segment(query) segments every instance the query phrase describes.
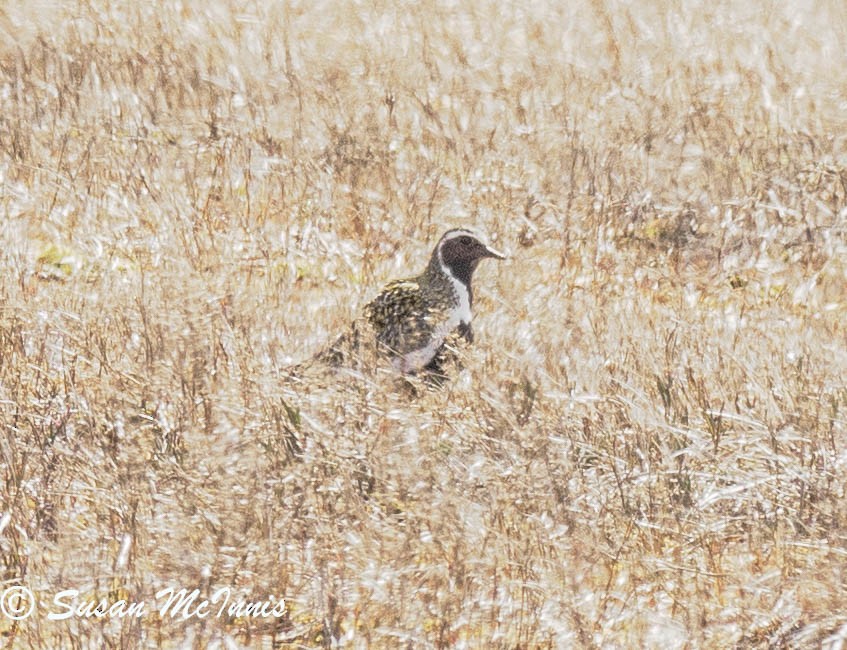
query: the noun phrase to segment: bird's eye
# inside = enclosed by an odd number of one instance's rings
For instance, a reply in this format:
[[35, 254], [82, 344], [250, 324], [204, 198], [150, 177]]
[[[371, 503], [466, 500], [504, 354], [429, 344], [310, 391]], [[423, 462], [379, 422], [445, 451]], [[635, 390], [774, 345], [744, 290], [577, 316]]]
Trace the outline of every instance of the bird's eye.
[[462, 236], [460, 239], [460, 243], [464, 246], [468, 246], [472, 244], [472, 238], [468, 236]]

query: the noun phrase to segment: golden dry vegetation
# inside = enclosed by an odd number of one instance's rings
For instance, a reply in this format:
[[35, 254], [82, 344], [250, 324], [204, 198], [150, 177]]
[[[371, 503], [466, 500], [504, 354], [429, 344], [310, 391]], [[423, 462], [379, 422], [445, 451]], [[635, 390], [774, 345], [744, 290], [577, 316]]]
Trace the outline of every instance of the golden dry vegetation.
[[[779, 2], [575, 0], [571, 2], [334, 2], [40, 0], [0, 7], [0, 468], [0, 573], [4, 586], [26, 584], [42, 602], [27, 621], [0, 620], [4, 648], [256, 647], [451, 648], [841, 648], [847, 638], [847, 200], [847, 8], [838, 0]], [[463, 370], [442, 390], [406, 390], [384, 369], [296, 380], [285, 369], [318, 351], [387, 280], [419, 272], [440, 232], [455, 224], [479, 227], [512, 255], [507, 263], [484, 262], [476, 276], [476, 342]], [[78, 588], [76, 602], [152, 601], [165, 587], [198, 589], [204, 597], [225, 586], [245, 599], [286, 598], [287, 611], [279, 620], [247, 616], [47, 619], [55, 592]]]

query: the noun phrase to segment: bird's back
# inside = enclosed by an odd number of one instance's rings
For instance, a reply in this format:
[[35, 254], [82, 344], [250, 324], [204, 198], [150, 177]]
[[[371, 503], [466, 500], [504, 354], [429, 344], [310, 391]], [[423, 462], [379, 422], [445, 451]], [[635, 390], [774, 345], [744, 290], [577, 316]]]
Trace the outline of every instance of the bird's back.
[[365, 307], [364, 313], [376, 333], [377, 340], [393, 354], [404, 354], [425, 344], [438, 321], [444, 317], [441, 311], [427, 296], [420, 278], [411, 278], [390, 283]]

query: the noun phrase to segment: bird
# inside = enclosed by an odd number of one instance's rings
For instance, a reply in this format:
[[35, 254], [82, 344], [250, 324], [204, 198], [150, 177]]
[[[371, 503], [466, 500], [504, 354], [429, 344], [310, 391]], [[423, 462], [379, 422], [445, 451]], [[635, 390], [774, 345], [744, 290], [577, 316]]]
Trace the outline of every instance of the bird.
[[363, 359], [369, 349], [378, 357], [389, 359], [392, 366], [403, 375], [412, 375], [424, 372], [444, 377], [444, 367], [455, 355], [455, 345], [460, 342], [473, 343], [472, 314], [473, 296], [472, 279], [479, 262], [486, 258], [502, 260], [507, 257], [487, 243], [481, 234], [466, 228], [452, 228], [443, 234], [434, 248], [427, 267], [417, 276], [390, 282], [363, 308], [361, 314], [335, 342], [314, 358], [330, 366], [340, 367], [353, 358]]

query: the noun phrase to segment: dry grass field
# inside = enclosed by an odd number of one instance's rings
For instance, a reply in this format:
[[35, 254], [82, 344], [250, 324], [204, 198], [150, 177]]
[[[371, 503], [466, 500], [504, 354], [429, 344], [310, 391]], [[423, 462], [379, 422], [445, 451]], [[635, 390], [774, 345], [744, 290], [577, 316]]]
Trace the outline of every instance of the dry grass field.
[[[0, 616], [0, 646], [14, 648], [842, 648], [847, 640], [847, 4], [837, 0], [739, 2], [686, 0], [335, 2], [34, 0], [0, 6], [0, 587], [27, 586], [39, 602], [27, 620]], [[476, 342], [460, 371], [441, 389], [405, 387], [384, 367], [292, 378], [286, 368], [318, 352], [387, 281], [421, 271], [440, 232], [455, 225], [480, 228], [511, 258], [482, 264], [476, 276]], [[197, 590], [201, 599], [227, 587], [236, 601], [285, 598], [284, 615], [164, 616], [152, 606], [163, 588]], [[85, 616], [84, 607], [146, 602], [144, 616]], [[71, 589], [82, 612], [58, 621], [55, 593]]]

